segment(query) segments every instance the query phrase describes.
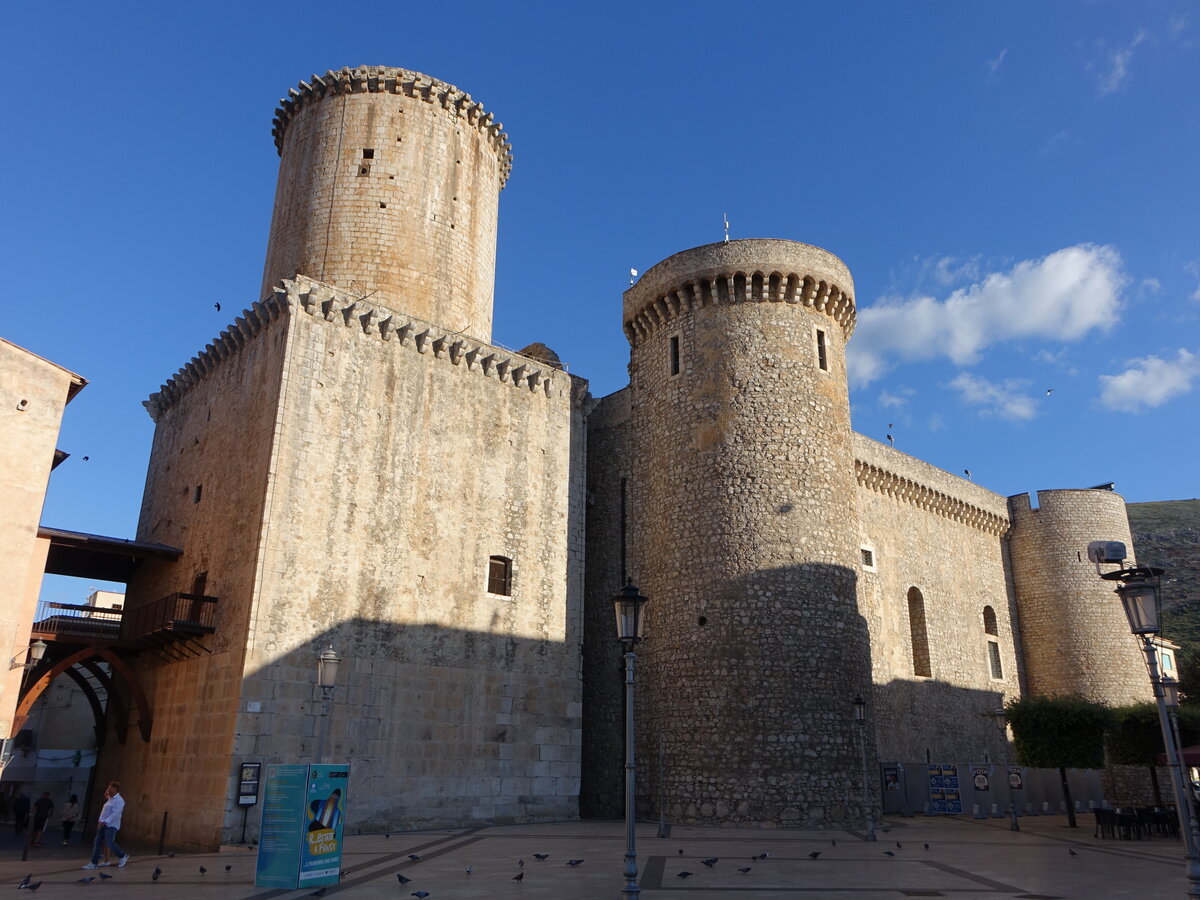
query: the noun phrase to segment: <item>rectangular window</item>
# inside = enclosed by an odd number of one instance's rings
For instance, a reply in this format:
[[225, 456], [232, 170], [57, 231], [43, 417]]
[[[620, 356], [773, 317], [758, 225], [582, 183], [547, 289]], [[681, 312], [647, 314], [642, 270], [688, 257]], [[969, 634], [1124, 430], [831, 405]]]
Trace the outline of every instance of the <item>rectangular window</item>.
[[818, 365], [821, 370], [828, 370], [828, 366], [826, 336], [824, 330], [818, 329], [816, 332], [816, 344]]
[[680, 374], [680, 353], [679, 336], [670, 336], [669, 343], [669, 374], [673, 376]]
[[504, 596], [511, 596], [512, 563], [510, 559], [500, 556], [492, 556], [489, 560], [488, 583], [488, 593]]
[[861, 548], [861, 556], [862, 564], [864, 567], [869, 569], [874, 568], [874, 554], [872, 550], [867, 548]]
[[991, 675], [992, 679], [1002, 679], [1004, 676], [1001, 662], [1000, 651], [998, 643], [994, 641], [987, 641]]

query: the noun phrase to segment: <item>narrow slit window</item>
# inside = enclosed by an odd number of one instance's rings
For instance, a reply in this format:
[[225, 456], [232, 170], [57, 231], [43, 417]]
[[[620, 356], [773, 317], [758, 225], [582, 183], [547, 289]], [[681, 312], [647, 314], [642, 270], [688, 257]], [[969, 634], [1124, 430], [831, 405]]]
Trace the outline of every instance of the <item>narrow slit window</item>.
[[680, 349], [679, 336], [670, 336], [669, 343], [669, 374], [673, 376], [680, 374]]
[[909, 589], [907, 598], [914, 674], [918, 676], [927, 677], [932, 676], [925, 608], [923, 596], [919, 589], [913, 587]]
[[817, 328], [816, 335], [816, 345], [818, 366], [822, 370], [828, 370], [828, 357], [825, 331]]
[[193, 502], [197, 504], [201, 501], [203, 485], [197, 485], [194, 490]]
[[489, 559], [488, 582], [488, 593], [504, 596], [511, 596], [512, 568], [512, 560], [502, 556], [493, 556]]
[[995, 641], [987, 641], [991, 677], [998, 680], [1003, 678], [1003, 671], [1000, 654], [999, 644]]

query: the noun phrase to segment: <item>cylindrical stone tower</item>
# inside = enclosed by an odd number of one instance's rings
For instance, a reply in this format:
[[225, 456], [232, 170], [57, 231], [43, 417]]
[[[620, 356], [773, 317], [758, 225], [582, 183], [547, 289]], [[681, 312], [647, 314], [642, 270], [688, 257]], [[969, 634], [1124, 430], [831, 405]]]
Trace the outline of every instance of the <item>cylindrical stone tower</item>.
[[844, 348], [855, 324], [852, 278], [843, 262], [819, 248], [783, 240], [743, 240], [703, 246], [677, 254], [651, 268], [624, 296], [624, 329], [631, 344], [630, 574], [648, 598], [645, 639], [639, 653], [640, 778], [645, 812], [683, 822], [771, 823], [785, 825], [862, 823], [863, 774], [851, 702], [857, 693], [870, 698], [868, 630], [857, 608], [858, 525]]
[[[1128, 622], [1112, 582], [1102, 580], [1086, 552], [1091, 541], [1121, 541], [1131, 555], [1125, 566], [1133, 566], [1133, 547], [1124, 499], [1117, 493], [1103, 489], [1038, 491], [1038, 508], [1032, 508], [1028, 493], [1009, 498], [1013, 526], [1010, 541], [1011, 564], [1024, 652], [1028, 693], [1051, 696], [1073, 694], [1114, 706], [1151, 701], [1152, 694], [1138, 641], [1130, 634]], [[1103, 571], [1114, 571], [1119, 566], [1105, 565]]]
[[291, 90], [277, 111], [273, 132], [281, 160], [262, 290], [264, 297], [278, 281], [301, 273], [417, 317], [489, 342], [491, 335], [498, 197], [511, 167], [511, 149], [501, 128], [469, 95], [451, 85], [411, 71], [384, 67], [361, 67], [318, 75]]

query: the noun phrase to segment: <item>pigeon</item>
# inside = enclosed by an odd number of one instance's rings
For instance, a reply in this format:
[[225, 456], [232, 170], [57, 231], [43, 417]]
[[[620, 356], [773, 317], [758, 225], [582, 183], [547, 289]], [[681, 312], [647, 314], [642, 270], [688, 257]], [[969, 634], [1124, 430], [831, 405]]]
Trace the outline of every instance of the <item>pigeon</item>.
[[1045, 394], [1047, 397], [1051, 395], [1055, 389], [1051, 388], [1046, 390]]
[[677, 873], [677, 877], [684, 879], [691, 876], [694, 873], [684, 870], [686, 871], [681, 871]]
[[542, 861], [546, 860], [549, 856], [549, 854], [541, 853], [534, 853], [533, 855], [536, 860]]
[[79, 879], [77, 883], [84, 884], [88, 884], [95, 880], [93, 876], [88, 876], [83, 878]]
[[972, 479], [972, 474], [970, 470], [968, 469], [964, 469], [964, 473], [968, 480]]
[[837, 846], [837, 842], [835, 838], [834, 838], [832, 839], [831, 840], [831, 845], [835, 847]]
[[749, 873], [752, 867], [746, 866], [744, 867], [738, 867], [738, 871], [744, 875]]
[[390, 837], [390, 833], [385, 833], [385, 839], [389, 839]]
[[217, 312], [221, 312], [221, 305], [219, 302], [215, 302], [217, 303], [214, 303], [214, 307]]
[[156, 882], [162, 873], [162, 869], [156, 866], [156, 867], [152, 874], [152, 880]]
[[233, 866], [228, 864], [224, 867], [226, 872], [230, 872]]
[[202, 875], [206, 874], [207, 870], [202, 864], [199, 868], [199, 873]]
[[518, 864], [519, 868], [524, 866], [524, 862], [523, 858], [518, 860]]
[[883, 851], [883, 854], [890, 857], [894, 857], [895, 855], [894, 851], [893, 851], [887, 850], [889, 851]]
[[323, 887], [312, 893], [308, 896], [317, 897], [323, 897], [327, 891], [327, 887]]
[[719, 858], [715, 857], [706, 859], [702, 860], [701, 859], [701, 863], [710, 869], [714, 867], [715, 863], [719, 861]]
[[684, 853], [684, 851], [681, 847], [678, 851], [679, 855], [683, 855]]
[[584, 859], [569, 859], [566, 864], [571, 867], [576, 867], [584, 862]]
[[411, 860], [415, 862], [420, 860], [420, 856], [415, 854], [409, 854], [408, 857]]
[[1069, 855], [1073, 857], [1077, 855], [1076, 850], [1075, 852], [1072, 848], [1068, 848], [1069, 850]]
[[930, 845], [927, 843], [924, 844], [924, 849], [928, 851], [930, 849]]
[[465, 872], [468, 876], [469, 875], [471, 874], [473, 870], [473, 866], [469, 865], [465, 867]]
[[99, 872], [98, 874], [101, 880], [106, 880], [111, 879], [115, 876], [102, 872]]
[[410, 895], [416, 897], [420, 900], [424, 898], [429, 896], [429, 892], [421, 890], [417, 890]]
[[22, 889], [27, 888], [31, 881], [32, 873], [28, 873], [23, 879], [17, 886], [18, 889]]
[[412, 879], [406, 877], [402, 874], [397, 873], [398, 882], [402, 885], [409, 883]]
[[897, 841], [896, 840], [895, 845], [898, 849], [902, 849], [902, 846], [901, 842]]
[[523, 881], [524, 872], [520, 872], [511, 879], [518, 882]]
[[753, 860], [764, 860], [768, 858], [770, 852], [764, 852], [750, 858]]
[[821, 855], [822, 851], [814, 851], [809, 853], [809, 859], [815, 860]]

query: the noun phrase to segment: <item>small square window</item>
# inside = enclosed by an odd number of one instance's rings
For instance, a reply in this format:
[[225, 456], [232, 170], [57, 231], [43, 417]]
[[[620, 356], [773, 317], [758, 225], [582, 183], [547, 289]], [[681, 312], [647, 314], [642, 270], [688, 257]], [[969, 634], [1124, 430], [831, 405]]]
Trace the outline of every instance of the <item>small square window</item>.
[[362, 159], [373, 159], [375, 152], [373, 148], [364, 148], [362, 151]]
[[865, 548], [860, 549], [862, 565], [867, 568], [874, 568], [874, 553], [871, 549]]

